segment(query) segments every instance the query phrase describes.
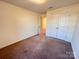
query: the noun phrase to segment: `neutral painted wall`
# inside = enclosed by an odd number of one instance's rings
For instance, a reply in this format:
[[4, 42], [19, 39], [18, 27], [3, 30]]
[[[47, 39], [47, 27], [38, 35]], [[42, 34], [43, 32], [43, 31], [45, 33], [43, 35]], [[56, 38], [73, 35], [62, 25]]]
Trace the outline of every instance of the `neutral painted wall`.
[[[66, 6], [68, 7], [59, 8], [55, 10], [50, 9], [49, 11], [48, 9], [47, 16], [47, 24], [46, 35], [49, 36], [53, 36], [51, 37], [55, 36], [54, 37], [56, 36], [58, 38], [62, 39], [63, 37], [63, 40], [71, 42], [73, 34], [75, 27], [76, 22], [79, 9], [77, 8], [79, 8], [79, 4], [74, 4], [76, 5]], [[56, 27], [59, 27], [58, 31], [57, 29], [56, 31]], [[63, 33], [62, 34], [62, 32], [63, 32]], [[56, 34], [57, 35], [55, 35], [55, 34]], [[66, 36], [66, 34], [67, 34], [67, 35]]]
[[38, 34], [38, 22], [39, 14], [35, 13], [36, 12], [29, 11], [25, 9], [12, 5], [5, 2], [0, 1], [0, 48], [4, 47], [19, 41], [34, 35]]
[[78, 14], [78, 19], [76, 25], [75, 30], [72, 41], [71, 40], [73, 50], [74, 52], [75, 59], [79, 59], [79, 11]]

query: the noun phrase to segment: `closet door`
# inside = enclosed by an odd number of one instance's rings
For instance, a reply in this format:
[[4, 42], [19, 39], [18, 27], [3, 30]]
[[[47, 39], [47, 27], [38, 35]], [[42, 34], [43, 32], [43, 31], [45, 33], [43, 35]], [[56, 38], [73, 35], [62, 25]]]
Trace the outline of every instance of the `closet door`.
[[62, 11], [59, 13], [56, 12], [51, 14], [50, 12], [47, 16], [47, 22], [46, 35], [49, 36], [57, 38], [63, 40], [70, 42], [71, 42], [72, 37], [74, 32], [75, 24], [77, 19], [77, 15], [71, 12], [71, 13], [62, 12]]
[[58, 28], [59, 26], [57, 34], [57, 38], [70, 42], [72, 38], [74, 31], [76, 21], [77, 17], [77, 16], [72, 14], [68, 14], [64, 13], [66, 14], [60, 14], [58, 18], [59, 18], [58, 23], [58, 25], [59, 23]]
[[52, 14], [47, 14], [47, 21], [46, 34], [48, 36], [55, 37], [56, 39], [57, 35], [57, 29], [58, 25], [57, 27], [58, 21], [57, 16]]
[[68, 30], [68, 26], [71, 24], [68, 24], [68, 20], [69, 20], [67, 15], [64, 16], [64, 14], [57, 14], [59, 15], [58, 18], [58, 26], [57, 33], [57, 37], [55, 37], [63, 40], [67, 40]]

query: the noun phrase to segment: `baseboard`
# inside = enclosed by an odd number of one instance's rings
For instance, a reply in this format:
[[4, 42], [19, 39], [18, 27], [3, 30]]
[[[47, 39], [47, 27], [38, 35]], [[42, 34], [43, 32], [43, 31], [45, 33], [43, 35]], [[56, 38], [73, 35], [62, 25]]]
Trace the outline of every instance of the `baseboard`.
[[70, 44], [72, 44], [72, 48], [74, 56], [75, 59], [79, 59], [79, 55], [77, 54], [76, 49], [72, 43]]
[[33, 35], [29, 37], [24, 39], [20, 39], [17, 41], [10, 44], [4, 46], [0, 48], [1, 49], [5, 48], [9, 46], [13, 45], [26, 39], [39, 35], [40, 34], [37, 34]]
[[62, 39], [61, 39], [54, 37], [47, 35], [46, 36], [54, 38], [58, 40], [59, 40], [70, 43], [72, 42]]

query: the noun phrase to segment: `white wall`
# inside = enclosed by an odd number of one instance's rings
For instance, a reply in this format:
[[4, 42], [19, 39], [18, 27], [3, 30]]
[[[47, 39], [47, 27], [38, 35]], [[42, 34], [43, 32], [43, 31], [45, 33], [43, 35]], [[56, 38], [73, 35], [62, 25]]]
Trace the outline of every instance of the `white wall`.
[[35, 13], [31, 11], [26, 10], [22, 8], [9, 4], [5, 2], [0, 1], [0, 48], [4, 47], [19, 41], [23, 39], [27, 38], [34, 35], [38, 34], [38, 22], [39, 14]]
[[79, 59], [79, 11], [78, 13], [78, 19], [76, 25], [75, 30], [72, 41], [71, 43], [72, 43], [73, 52], [74, 52], [75, 59]]
[[[62, 39], [63, 37], [63, 40], [71, 42], [73, 34], [75, 27], [78, 13], [79, 9], [79, 4], [74, 4], [76, 5], [66, 6], [68, 7], [59, 8], [55, 10], [48, 10], [47, 15], [47, 27], [46, 31], [47, 35], [46, 33], [47, 36], [53, 36], [51, 37], [55, 36], [54, 37], [56, 36], [58, 38]], [[56, 30], [57, 25], [59, 28], [59, 30]], [[62, 34], [62, 32], [63, 32], [63, 33]], [[53, 35], [53, 33], [54, 33], [54, 34]], [[55, 34], [56, 34], [57, 35], [55, 35]], [[67, 35], [66, 36], [66, 34], [67, 34]]]

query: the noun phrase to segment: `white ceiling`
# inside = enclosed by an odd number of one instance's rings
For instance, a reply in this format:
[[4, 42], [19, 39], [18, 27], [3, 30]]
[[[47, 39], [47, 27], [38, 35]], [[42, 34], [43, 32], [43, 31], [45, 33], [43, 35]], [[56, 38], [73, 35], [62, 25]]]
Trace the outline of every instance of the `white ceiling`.
[[[33, 3], [33, 0], [32, 1], [32, 3], [30, 0], [3, 0], [1, 1], [5, 1], [12, 4], [25, 8], [31, 10], [35, 12], [42, 13], [46, 12], [49, 7], [53, 7], [53, 9], [54, 9], [66, 6], [73, 4], [79, 3], [79, 0], [47, 0], [43, 3], [37, 4], [39, 3], [35, 4], [37, 3]], [[41, 0], [41, 1], [42, 1], [43, 0]]]

